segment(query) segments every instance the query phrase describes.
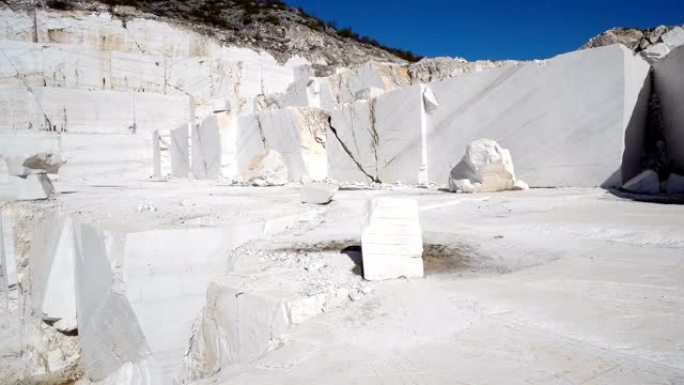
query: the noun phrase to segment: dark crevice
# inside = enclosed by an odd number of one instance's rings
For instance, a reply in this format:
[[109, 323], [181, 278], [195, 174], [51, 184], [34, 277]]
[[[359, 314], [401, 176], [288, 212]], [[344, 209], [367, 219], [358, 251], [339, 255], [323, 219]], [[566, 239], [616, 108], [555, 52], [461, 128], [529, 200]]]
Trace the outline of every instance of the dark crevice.
[[648, 108], [641, 163], [644, 169], [651, 169], [657, 172], [661, 181], [667, 180], [671, 171], [671, 163], [667, 149], [666, 141], [664, 133], [664, 124], [662, 116], [662, 108], [655, 80], [655, 74], [653, 68], [650, 69], [649, 78], [651, 90], [648, 102]]
[[352, 153], [339, 136], [336, 129], [332, 126], [332, 118], [328, 116], [328, 125], [330, 129], [333, 133], [343, 149], [361, 172], [373, 182], [380, 183], [380, 181], [378, 178], [374, 177], [366, 171], [363, 167], [355, 158]]

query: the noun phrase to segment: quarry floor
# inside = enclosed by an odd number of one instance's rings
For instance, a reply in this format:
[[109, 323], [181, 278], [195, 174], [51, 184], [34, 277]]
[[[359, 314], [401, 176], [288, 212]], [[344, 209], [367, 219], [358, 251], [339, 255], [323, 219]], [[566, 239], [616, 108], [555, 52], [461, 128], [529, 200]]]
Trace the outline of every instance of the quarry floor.
[[339, 257], [349, 262], [340, 274], [360, 274], [353, 254], [359, 244], [361, 215], [366, 201], [373, 196], [413, 197], [418, 201], [425, 246], [425, 279], [368, 282], [370, 293], [291, 329], [278, 347], [255, 360], [223, 368], [216, 376], [196, 382], [200, 384], [583, 384], [684, 384], [684, 206], [638, 202], [620, 198], [602, 189], [535, 189], [527, 191], [471, 195], [452, 194], [436, 190], [402, 187], [368, 190], [340, 190], [331, 204], [322, 206], [299, 203], [298, 187], [253, 188], [182, 182], [148, 183], [124, 185], [74, 186], [58, 183], [58, 204], [81, 220], [106, 227], [130, 230], [169, 227], [230, 225], [263, 220], [273, 220], [273, 242], [297, 245], [332, 245], [340, 249]]

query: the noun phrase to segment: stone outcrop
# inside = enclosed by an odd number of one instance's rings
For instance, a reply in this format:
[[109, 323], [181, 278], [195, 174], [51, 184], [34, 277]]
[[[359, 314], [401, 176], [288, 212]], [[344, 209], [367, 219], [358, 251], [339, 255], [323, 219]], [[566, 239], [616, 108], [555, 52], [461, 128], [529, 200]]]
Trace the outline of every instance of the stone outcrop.
[[424, 272], [422, 256], [423, 248], [421, 228], [418, 218], [418, 207], [416, 201], [411, 199], [387, 198], [376, 198], [368, 202], [363, 220], [363, 228], [361, 240], [362, 244], [363, 275], [366, 280], [380, 280], [404, 277], [408, 278], [423, 277]]
[[478, 192], [492, 192], [519, 189], [524, 189], [525, 183], [516, 179], [512, 158], [509, 151], [500, 147], [495, 141], [484, 139], [472, 142], [467, 146], [465, 154], [460, 162], [451, 171], [449, 177], [449, 189], [453, 192], [473, 193]]
[[[600, 34], [592, 38], [581, 48], [585, 49], [590, 48], [596, 48], [616, 44], [622, 44], [634, 52], [637, 53], [650, 49], [652, 47], [661, 43], [670, 44], [674, 35], [670, 34], [665, 38], [663, 36], [678, 28], [681, 32], [681, 27], [677, 26], [666, 26], [662, 25], [655, 28], [649, 29], [623, 28], [614, 28]], [[674, 34], [682, 33], [678, 31]]]
[[450, 78], [508, 66], [520, 64], [520, 62], [511, 60], [499, 61], [495, 61], [481, 60], [473, 62], [469, 62], [461, 58], [438, 57], [436, 58], [424, 58], [417, 62], [408, 65], [408, 70], [413, 84], [426, 83], [443, 80]]
[[684, 28], [680, 27], [676, 27], [663, 34], [660, 38], [661, 42], [658, 43], [640, 52], [642, 56], [652, 63], [662, 59], [668, 55], [671, 50], [684, 44]]

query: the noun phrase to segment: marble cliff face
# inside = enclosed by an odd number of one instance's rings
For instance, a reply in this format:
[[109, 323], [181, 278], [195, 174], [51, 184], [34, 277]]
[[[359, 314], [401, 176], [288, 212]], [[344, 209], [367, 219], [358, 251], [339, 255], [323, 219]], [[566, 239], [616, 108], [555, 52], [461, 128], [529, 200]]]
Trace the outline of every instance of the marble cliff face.
[[[78, 378], [94, 383], [151, 385], [194, 381], [277, 348], [283, 333], [323, 312], [336, 309], [371, 292], [358, 275], [341, 274], [363, 265], [367, 280], [423, 276], [423, 238], [419, 218], [422, 210], [413, 199], [375, 200], [354, 212], [366, 218], [361, 231], [367, 258], [359, 265], [324, 253], [322, 266], [302, 258], [283, 261], [281, 248], [250, 244], [324, 217], [320, 207], [303, 212], [269, 195], [269, 206], [232, 211], [219, 224], [194, 219], [194, 202], [184, 198], [180, 204], [183, 216], [160, 218], [148, 228], [127, 216], [124, 224], [103, 216], [82, 220], [87, 208], [69, 209], [48, 207], [58, 194], [105, 186], [185, 186], [275, 186], [307, 185], [300, 193], [305, 204], [330, 204], [340, 185], [360, 189], [402, 184], [477, 193], [545, 187], [620, 188], [645, 195], [684, 193], [684, 30], [678, 27], [649, 30], [611, 30], [589, 42], [583, 49], [538, 61], [469, 62], [458, 58], [427, 58], [412, 64], [378, 47], [334, 36], [307, 26], [301, 13], [276, 7], [280, 24], [257, 24], [229, 39], [213, 27], [199, 28], [130, 7], [111, 7], [77, 1], [71, 9], [33, 8], [23, 1], [0, 3], [0, 201], [16, 203], [3, 206], [0, 229], [3, 294], [10, 287], [24, 302], [6, 314], [15, 334], [8, 333], [8, 349], [28, 363], [22, 371], [0, 365], [0, 375], [17, 382], [23, 376], [54, 384]], [[144, 193], [135, 215], [157, 213], [151, 197], [163, 197], [161, 189]], [[268, 250], [257, 263], [245, 256], [255, 256], [259, 246]], [[226, 259], [237, 248], [244, 256]]]

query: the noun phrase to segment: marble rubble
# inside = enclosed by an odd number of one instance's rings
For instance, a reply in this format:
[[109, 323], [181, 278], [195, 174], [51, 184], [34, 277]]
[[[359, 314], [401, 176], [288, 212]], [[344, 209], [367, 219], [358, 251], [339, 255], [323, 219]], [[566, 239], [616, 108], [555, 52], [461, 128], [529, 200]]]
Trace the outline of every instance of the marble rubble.
[[422, 256], [423, 252], [423, 245], [421, 228], [418, 217], [418, 206], [414, 199], [378, 198], [369, 201], [366, 207], [363, 219], [363, 228], [361, 240], [363, 268], [364, 278], [368, 280], [382, 280], [402, 277], [409, 278], [423, 277], [424, 273]]
[[660, 36], [660, 42], [649, 47], [641, 52], [641, 55], [647, 60], [652, 63], [661, 60], [669, 54], [671, 50], [679, 46], [684, 45], [684, 28], [680, 27], [674, 27], [674, 28]]

